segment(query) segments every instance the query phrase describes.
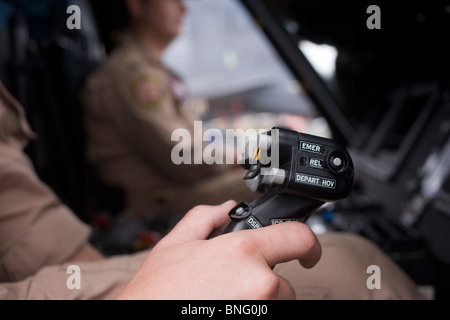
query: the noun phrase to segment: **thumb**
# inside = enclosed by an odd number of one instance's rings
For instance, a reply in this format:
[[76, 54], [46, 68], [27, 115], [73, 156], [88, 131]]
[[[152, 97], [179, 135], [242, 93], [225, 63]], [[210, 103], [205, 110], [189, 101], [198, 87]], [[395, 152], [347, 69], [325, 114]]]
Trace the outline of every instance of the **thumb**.
[[[269, 226], [263, 228], [240, 231], [232, 235], [228, 234], [223, 236], [232, 237], [238, 242], [245, 243], [245, 247], [252, 252], [256, 252], [263, 256], [269, 266], [273, 266], [280, 263], [298, 259], [305, 268], [311, 268], [318, 262], [321, 256], [321, 246], [316, 236], [308, 226], [302, 223], [296, 222], [286, 222], [280, 224]], [[230, 242], [233, 241], [230, 237]]]

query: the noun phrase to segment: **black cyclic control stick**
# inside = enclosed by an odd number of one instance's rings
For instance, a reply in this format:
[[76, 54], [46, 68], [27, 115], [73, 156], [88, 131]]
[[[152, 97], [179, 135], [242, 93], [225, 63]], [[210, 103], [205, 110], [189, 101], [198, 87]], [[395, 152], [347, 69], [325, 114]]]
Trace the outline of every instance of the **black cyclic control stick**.
[[253, 155], [253, 157], [246, 156], [243, 166], [248, 171], [244, 177], [248, 185], [253, 191], [263, 193], [262, 197], [252, 202], [242, 202], [235, 206], [229, 213], [232, 222], [222, 231], [217, 230], [211, 234], [210, 238], [222, 233], [224, 233], [247, 229], [253, 229], [290, 221], [304, 222], [320, 207], [326, 202], [342, 200], [348, 196], [353, 186], [354, 172], [352, 160], [347, 150], [339, 145], [333, 140], [301, 133], [279, 127], [275, 127], [263, 134], [259, 134]]

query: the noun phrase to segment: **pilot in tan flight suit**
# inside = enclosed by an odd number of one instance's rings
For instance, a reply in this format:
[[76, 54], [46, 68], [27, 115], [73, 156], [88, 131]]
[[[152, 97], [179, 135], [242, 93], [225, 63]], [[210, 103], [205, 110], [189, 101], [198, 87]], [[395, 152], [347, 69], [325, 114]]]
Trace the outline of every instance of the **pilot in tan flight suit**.
[[[271, 258], [276, 277], [281, 276], [289, 282], [294, 294], [291, 298], [306, 299], [421, 299], [414, 284], [392, 261], [370, 242], [354, 235], [335, 233], [313, 236], [307, 227], [297, 222], [287, 223], [239, 234], [235, 233], [209, 240], [205, 240], [216, 224], [224, 221], [234, 202], [219, 206], [193, 208], [168, 235], [150, 251], [145, 251], [132, 255], [124, 255], [106, 258], [89, 244], [90, 227], [79, 220], [37, 176], [30, 160], [23, 151], [29, 140], [35, 137], [26, 120], [23, 108], [8, 92], [0, 81], [0, 299], [112, 299], [116, 297], [148, 299], [163, 294], [166, 299], [188, 299], [194, 296], [201, 299], [218, 298], [210, 294], [214, 290], [224, 299], [234, 299], [243, 287], [214, 281], [230, 275], [240, 283], [247, 281], [264, 282], [262, 276], [274, 275], [264, 260], [271, 256], [268, 252], [262, 257], [245, 251], [237, 263], [236, 259], [240, 249], [247, 247], [257, 234], [262, 238], [254, 244], [256, 252], [261, 253], [271, 250], [277, 258]], [[381, 271], [380, 289], [369, 289], [366, 284], [368, 277], [366, 270], [369, 265], [378, 265]], [[80, 289], [69, 288], [67, 282], [70, 275], [66, 272], [71, 264], [79, 267], [81, 279]], [[306, 258], [310, 252], [320, 261], [311, 269], [304, 268], [295, 260], [283, 264], [291, 258]], [[260, 291], [244, 296], [249, 299], [257, 299], [262, 297], [287, 298]], [[240, 268], [247, 264], [253, 271], [249, 274], [238, 272], [226, 265], [238, 263]], [[191, 277], [182, 277], [173, 290], [173, 282], [166, 279], [174, 279], [184, 272], [188, 272]], [[258, 265], [265, 270], [262, 275], [256, 273]], [[199, 266], [210, 266], [199, 273]], [[300, 251], [292, 256], [285, 251]], [[243, 241], [247, 246], [241, 246], [239, 241]], [[252, 279], [253, 273], [257, 279]]]
[[105, 63], [88, 78], [81, 96], [84, 109], [87, 138], [91, 160], [101, 180], [106, 184], [118, 187], [124, 191], [126, 199], [128, 211], [142, 217], [157, 217], [175, 214], [182, 214], [195, 205], [221, 203], [231, 198], [238, 201], [251, 199], [257, 196], [243, 182], [244, 170], [235, 165], [217, 164], [187, 164], [175, 165], [171, 158], [173, 148], [181, 142], [172, 140], [172, 133], [177, 129], [187, 129], [190, 134], [192, 154], [194, 151], [194, 119], [183, 107], [186, 100], [183, 83], [177, 76], [162, 64], [161, 55], [168, 44], [178, 35], [185, 10], [184, 4], [180, 1], [133, 1], [127, 1], [131, 19], [131, 28], [124, 36], [119, 46], [114, 50]]
[[[35, 136], [26, 122], [23, 110], [16, 100], [9, 94], [0, 81], [0, 258], [0, 280], [16, 281], [34, 273], [38, 269], [48, 263], [58, 263], [70, 258], [82, 249], [90, 232], [88, 227], [78, 221], [66, 207], [62, 206], [51, 191], [41, 183], [35, 173], [31, 162], [21, 149]], [[43, 235], [53, 233], [55, 239], [59, 239], [57, 246]], [[43, 251], [35, 250], [39, 246]], [[48, 208], [44, 213], [42, 208]]]
[[[107, 262], [99, 252], [89, 244], [88, 239], [91, 233], [91, 228], [79, 220], [38, 177], [30, 160], [22, 149], [35, 137], [26, 120], [23, 108], [17, 100], [13, 98], [0, 81], [0, 299], [70, 299], [76, 294], [83, 296], [85, 292], [75, 292], [68, 290], [63, 280], [55, 282], [55, 279], [67, 279], [67, 265], [72, 261], [88, 263], [97, 262], [97, 266], [91, 266], [92, 274], [87, 277], [94, 279], [96, 289], [89, 293], [86, 297], [114, 297], [129, 280], [144, 258], [128, 260], [126, 263], [118, 261]], [[109, 273], [104, 272], [109, 269]]]

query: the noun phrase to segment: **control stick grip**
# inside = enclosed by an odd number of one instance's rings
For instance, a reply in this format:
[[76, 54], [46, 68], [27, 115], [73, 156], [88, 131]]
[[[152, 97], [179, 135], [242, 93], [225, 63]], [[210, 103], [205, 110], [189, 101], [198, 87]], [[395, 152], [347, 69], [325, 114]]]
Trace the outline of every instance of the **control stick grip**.
[[289, 221], [296, 221], [304, 223], [324, 202], [314, 199], [305, 198], [299, 199], [298, 195], [281, 194], [276, 193], [274, 194], [267, 194], [257, 200], [250, 203], [244, 202], [240, 203], [229, 212], [231, 222], [223, 232], [226, 233], [248, 229], [254, 229]]

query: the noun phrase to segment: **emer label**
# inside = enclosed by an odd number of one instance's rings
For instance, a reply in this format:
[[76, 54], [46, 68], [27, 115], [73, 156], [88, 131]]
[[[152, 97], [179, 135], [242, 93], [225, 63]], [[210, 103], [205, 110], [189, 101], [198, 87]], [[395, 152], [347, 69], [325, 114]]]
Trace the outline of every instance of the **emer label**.
[[304, 141], [300, 141], [300, 149], [305, 151], [314, 153], [318, 154], [322, 154], [323, 152], [323, 146], [309, 142]]
[[336, 189], [336, 180], [322, 177], [318, 176], [315, 176], [302, 173], [296, 173], [296, 175], [295, 182], [300, 183], [311, 185], [313, 185], [326, 188], [335, 189]]

